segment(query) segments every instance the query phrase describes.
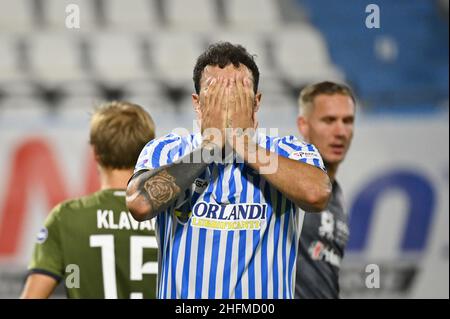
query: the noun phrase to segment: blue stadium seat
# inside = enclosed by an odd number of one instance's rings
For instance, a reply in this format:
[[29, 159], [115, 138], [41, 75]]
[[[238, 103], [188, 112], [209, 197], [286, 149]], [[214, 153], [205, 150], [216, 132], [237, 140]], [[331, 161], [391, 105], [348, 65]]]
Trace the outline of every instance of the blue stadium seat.
[[440, 19], [435, 3], [430, 1], [410, 0], [389, 1], [383, 0], [376, 2], [380, 9], [381, 29], [368, 29], [365, 24], [367, 14], [365, 10], [368, 3], [357, 1], [347, 5], [341, 2], [318, 0], [296, 0], [309, 13], [311, 21], [322, 33], [327, 41], [332, 60], [344, 70], [347, 78], [357, 90], [358, 95], [364, 100], [374, 103], [388, 103], [398, 105], [408, 105], [413, 100], [427, 102], [438, 102], [448, 96], [448, 26]]

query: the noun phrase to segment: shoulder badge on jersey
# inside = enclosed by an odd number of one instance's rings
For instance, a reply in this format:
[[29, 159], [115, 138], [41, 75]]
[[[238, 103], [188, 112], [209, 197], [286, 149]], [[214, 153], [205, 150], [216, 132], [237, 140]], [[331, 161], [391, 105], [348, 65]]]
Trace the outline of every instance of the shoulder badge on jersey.
[[41, 244], [45, 242], [48, 236], [48, 231], [46, 227], [42, 227], [37, 234], [37, 238], [36, 236], [37, 243]]

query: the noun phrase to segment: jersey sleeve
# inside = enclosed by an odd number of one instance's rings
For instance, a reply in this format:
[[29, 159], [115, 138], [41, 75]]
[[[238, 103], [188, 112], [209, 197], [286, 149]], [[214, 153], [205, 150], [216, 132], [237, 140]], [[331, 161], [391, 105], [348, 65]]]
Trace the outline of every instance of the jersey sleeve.
[[[135, 167], [134, 174], [139, 174], [141, 171], [155, 169], [172, 163], [183, 156], [190, 148], [186, 139], [176, 134], [169, 134], [161, 138], [150, 141], [142, 150]], [[178, 198], [175, 204], [175, 208], [181, 207], [189, 198], [189, 192], [186, 192]]]
[[326, 169], [323, 160], [318, 150], [313, 144], [309, 144], [300, 140], [293, 136], [287, 136], [278, 140], [275, 146], [275, 150], [279, 155], [311, 165], [316, 167], [326, 172]]
[[64, 267], [62, 245], [60, 235], [60, 229], [59, 212], [61, 208], [60, 204], [50, 213], [45, 222], [44, 227], [41, 228], [37, 235], [31, 262], [28, 268], [30, 273], [42, 273], [54, 278], [58, 281], [64, 276]]
[[134, 173], [138, 172], [142, 170], [148, 170], [158, 168], [162, 166], [167, 165], [178, 159], [183, 152], [184, 141], [183, 141], [182, 137], [175, 134], [169, 134], [165, 136], [151, 141], [145, 146], [141, 152], [136, 164], [135, 168]]

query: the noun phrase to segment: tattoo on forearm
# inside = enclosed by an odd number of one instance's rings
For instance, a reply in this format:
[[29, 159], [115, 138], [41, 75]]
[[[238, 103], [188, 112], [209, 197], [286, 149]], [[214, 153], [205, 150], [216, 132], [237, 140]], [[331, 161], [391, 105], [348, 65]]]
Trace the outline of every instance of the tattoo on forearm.
[[163, 206], [169, 203], [176, 197], [180, 194], [181, 190], [179, 186], [176, 183], [176, 179], [165, 170], [163, 170], [145, 182], [144, 187], [145, 190], [148, 195], [148, 198], [151, 206], [155, 209], [161, 208]]
[[[134, 178], [135, 182], [130, 185], [130, 195], [127, 196], [127, 202], [135, 202], [139, 206], [144, 206], [151, 213], [150, 218], [170, 207], [183, 192], [191, 186], [194, 181], [206, 168], [210, 162], [204, 160], [201, 155], [204, 149], [212, 155], [216, 150], [216, 146], [210, 142], [205, 142], [202, 147], [188, 154], [184, 157], [173, 163], [162, 167], [144, 172]], [[201, 160], [199, 163], [192, 160], [197, 158]]]

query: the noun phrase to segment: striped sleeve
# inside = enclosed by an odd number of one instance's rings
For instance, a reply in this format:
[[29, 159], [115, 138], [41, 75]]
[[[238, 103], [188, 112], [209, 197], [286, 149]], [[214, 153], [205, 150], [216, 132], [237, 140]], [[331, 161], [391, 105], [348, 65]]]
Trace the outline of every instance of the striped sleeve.
[[151, 141], [145, 146], [141, 152], [134, 170], [135, 173], [142, 170], [154, 169], [171, 163], [178, 159], [182, 155], [185, 145], [185, 141], [178, 135], [173, 134], [169, 134], [165, 136]]
[[[161, 138], [150, 141], [142, 150], [135, 167], [134, 173], [144, 170], [149, 170], [161, 167], [172, 163], [184, 155], [188, 151], [190, 150], [189, 144], [187, 139], [175, 134], [169, 134]], [[186, 191], [183, 195], [178, 198], [175, 204], [175, 208], [181, 207], [190, 197], [189, 191]]]
[[274, 141], [275, 152], [282, 156], [308, 164], [319, 168], [326, 171], [322, 158], [317, 149], [313, 144], [309, 144], [302, 141], [293, 136], [288, 136], [281, 138]]

